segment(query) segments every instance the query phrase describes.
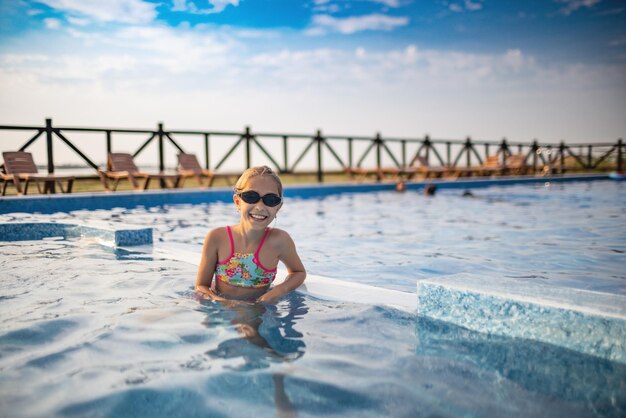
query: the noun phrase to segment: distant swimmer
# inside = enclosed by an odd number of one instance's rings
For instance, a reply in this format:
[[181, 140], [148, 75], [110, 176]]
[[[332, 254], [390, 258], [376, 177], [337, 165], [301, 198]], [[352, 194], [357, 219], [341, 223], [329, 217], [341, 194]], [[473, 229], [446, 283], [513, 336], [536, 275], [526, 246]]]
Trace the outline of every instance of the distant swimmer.
[[427, 196], [434, 196], [436, 192], [437, 188], [436, 185], [430, 184], [428, 185], [426, 185], [424, 189], [424, 194]]

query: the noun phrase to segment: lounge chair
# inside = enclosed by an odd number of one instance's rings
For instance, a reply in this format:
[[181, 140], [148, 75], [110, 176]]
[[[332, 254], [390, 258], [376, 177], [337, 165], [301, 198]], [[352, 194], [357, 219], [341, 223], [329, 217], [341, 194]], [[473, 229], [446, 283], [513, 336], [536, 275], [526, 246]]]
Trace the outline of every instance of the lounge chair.
[[[170, 186], [174, 188], [179, 187], [181, 175], [177, 173], [164, 173], [166, 172], [153, 173], [143, 172], [138, 169], [134, 162], [131, 154], [125, 153], [110, 153], [108, 156], [107, 171], [97, 170], [104, 187], [107, 191], [116, 190], [119, 184], [122, 179], [128, 179], [134, 190], [144, 190], [148, 189], [149, 184], [152, 179], [163, 180], [166, 187]], [[109, 186], [109, 180], [113, 180], [113, 185], [112, 190]], [[143, 179], [143, 184], [140, 184], [139, 179]]]
[[526, 163], [526, 156], [523, 154], [512, 154], [506, 158], [506, 161], [504, 167], [506, 173], [511, 174], [516, 174], [520, 175], [522, 174], [526, 174], [529, 169], [528, 165]]
[[411, 179], [417, 175], [421, 175], [425, 178], [436, 177], [442, 177], [451, 173], [453, 173], [449, 167], [441, 166], [433, 166], [429, 165], [428, 160], [424, 157], [420, 156], [416, 156], [409, 167], [407, 167], [402, 170], [405, 175], [410, 179]]
[[505, 173], [506, 167], [501, 161], [500, 155], [491, 155], [487, 156], [484, 162], [478, 169], [481, 175], [500, 175]]
[[344, 170], [350, 177], [359, 179], [360, 180], [364, 180], [371, 175], [375, 175], [379, 179], [384, 179], [390, 177], [394, 179], [398, 177], [402, 174], [403, 170], [399, 168], [395, 167], [368, 168], [359, 167], [349, 167]]
[[207, 186], [211, 186], [214, 180], [214, 173], [210, 170], [202, 168], [195, 154], [180, 153], [178, 156], [178, 166], [177, 170], [181, 177], [179, 186], [182, 187], [186, 179], [190, 177], [195, 177], [200, 185], [204, 187], [204, 178], [207, 178]]
[[21, 184], [20, 180], [16, 176], [7, 174], [2, 170], [0, 170], [0, 178], [2, 190], [2, 195], [3, 197], [6, 193], [7, 186], [11, 183], [13, 183], [18, 193], [21, 193]]
[[[36, 164], [34, 162], [32, 154], [28, 152], [19, 151], [17, 152], [3, 152], [4, 166], [5, 172], [1, 176], [3, 181], [2, 190], [2, 195], [6, 194], [6, 188], [10, 182], [13, 182], [18, 194], [27, 194], [30, 182], [33, 181], [36, 185], [39, 193], [55, 193], [55, 184], [59, 186], [60, 190], [64, 193], [71, 193], [75, 177], [50, 174], [39, 174]], [[24, 186], [22, 191], [21, 181], [24, 181]], [[65, 181], [66, 187], [62, 187]]]

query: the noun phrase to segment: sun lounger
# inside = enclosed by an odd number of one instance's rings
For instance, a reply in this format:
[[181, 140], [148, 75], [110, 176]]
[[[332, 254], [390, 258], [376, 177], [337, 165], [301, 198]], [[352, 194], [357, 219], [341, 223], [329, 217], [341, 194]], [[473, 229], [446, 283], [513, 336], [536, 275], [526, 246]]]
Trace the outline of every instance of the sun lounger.
[[434, 177], [436, 178], [443, 177], [451, 173], [450, 168], [443, 166], [431, 166], [426, 158], [421, 156], [418, 156], [413, 159], [412, 165], [403, 169], [403, 174], [407, 176], [408, 179], [411, 179], [416, 176], [420, 175], [426, 178]]
[[480, 175], [502, 175], [505, 171], [506, 167], [501, 161], [500, 155], [491, 155], [487, 156], [484, 162], [478, 169]]
[[516, 174], [520, 175], [522, 174], [526, 174], [530, 167], [526, 163], [526, 156], [522, 154], [512, 154], [506, 158], [505, 168], [506, 174]]
[[[166, 187], [178, 188], [181, 176], [179, 173], [164, 173], [166, 172], [153, 173], [143, 172], [138, 169], [134, 162], [131, 154], [125, 153], [110, 153], [108, 156], [108, 165], [109, 169], [105, 171], [97, 170], [104, 187], [106, 191], [116, 190], [119, 184], [122, 179], [127, 179], [135, 190], [144, 190], [148, 189], [149, 184], [152, 179], [162, 180]], [[113, 185], [112, 190], [109, 186], [109, 180], [113, 180]], [[143, 180], [143, 185], [138, 181], [141, 179]]]
[[[71, 193], [75, 177], [50, 174], [39, 174], [31, 153], [27, 152], [19, 151], [17, 152], [3, 152], [4, 166], [5, 173], [1, 176], [3, 181], [2, 190], [2, 195], [6, 194], [6, 188], [10, 182], [13, 182], [18, 194], [27, 194], [29, 185], [32, 180], [36, 185], [39, 193], [55, 193], [55, 184], [59, 186], [60, 190], [64, 193]], [[24, 181], [24, 185], [23, 190], [20, 182]], [[64, 182], [66, 185], [65, 189], [63, 186]]]
[[391, 177], [392, 179], [396, 179], [398, 177], [402, 174], [402, 169], [395, 167], [368, 168], [358, 167], [349, 167], [344, 171], [353, 178], [361, 180], [365, 180], [368, 176], [375, 175], [377, 179], [383, 179]]
[[177, 170], [181, 177], [179, 186], [182, 187], [186, 178], [195, 177], [200, 185], [204, 187], [204, 178], [208, 179], [206, 185], [210, 187], [213, 183], [215, 175], [211, 170], [202, 168], [195, 154], [180, 153], [178, 156], [178, 166]]

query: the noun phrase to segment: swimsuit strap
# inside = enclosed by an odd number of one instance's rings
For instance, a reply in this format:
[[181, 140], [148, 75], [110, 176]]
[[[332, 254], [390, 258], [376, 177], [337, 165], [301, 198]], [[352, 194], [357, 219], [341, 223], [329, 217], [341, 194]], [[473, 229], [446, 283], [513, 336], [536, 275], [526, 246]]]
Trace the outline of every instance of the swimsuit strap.
[[228, 234], [229, 237], [231, 250], [230, 255], [228, 258], [229, 260], [234, 254], [234, 240], [232, 234], [232, 232], [230, 226], [226, 226], [226, 227]]
[[255, 253], [254, 252], [254, 257], [257, 261], [259, 259], [258, 255], [266, 239], [269, 234], [270, 230], [269, 226], [268, 228], [266, 228], [265, 234], [264, 234], [260, 243]]

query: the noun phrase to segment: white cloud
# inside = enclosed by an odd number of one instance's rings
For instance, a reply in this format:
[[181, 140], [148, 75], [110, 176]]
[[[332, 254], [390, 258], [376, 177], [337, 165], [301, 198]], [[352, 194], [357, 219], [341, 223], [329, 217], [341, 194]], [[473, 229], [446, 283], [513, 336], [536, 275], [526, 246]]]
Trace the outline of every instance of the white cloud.
[[[339, 3], [346, 9], [350, 7], [350, 3], [345, 1], [337, 0], [313, 0], [313, 10], [316, 12], [320, 12], [335, 13], [341, 10]], [[397, 8], [408, 2], [410, 2], [413, 0], [364, 0], [374, 3], [381, 4], [388, 8]]]
[[480, 2], [481, 0], [474, 1], [470, 0], [464, 0], [463, 4], [457, 3], [450, 3], [448, 6], [449, 10], [455, 13], [460, 13], [465, 11], [469, 11], [471, 12], [480, 10], [483, 8], [483, 4]]
[[373, 14], [356, 17], [337, 18], [327, 15], [313, 15], [313, 25], [308, 32], [310, 34], [325, 34], [327, 30], [344, 34], [351, 34], [367, 30], [380, 30], [389, 31], [402, 26], [406, 26], [409, 22], [409, 18], [405, 17], [395, 17], [379, 14]]
[[454, 3], [449, 5], [449, 9], [453, 12], [459, 13], [463, 11], [463, 9], [461, 5]]
[[46, 28], [55, 30], [60, 28], [61, 26], [61, 21], [57, 19], [51, 18], [47, 18], [43, 20], [43, 22]]
[[478, 2], [473, 2], [470, 0], [465, 0], [465, 8], [470, 11], [474, 11], [481, 10], [482, 8], [482, 3]]
[[95, 0], [38, 0], [50, 7], [67, 13], [70, 17], [89, 18], [101, 22], [117, 22], [135, 24], [142, 24], [152, 22], [157, 16], [156, 8], [159, 4], [144, 2], [140, 0], [109, 0], [105, 1]]
[[[248, 49], [237, 40], [243, 35], [232, 29], [212, 26], [177, 27], [139, 25], [122, 29], [95, 32], [74, 26], [66, 31], [47, 32], [51, 42], [33, 49], [44, 53], [13, 53], [0, 56], [0, 90], [8, 92], [0, 98], [0, 109], [10, 123], [20, 123], [29, 117], [36, 122], [48, 115], [71, 124], [134, 127], [164, 119], [167, 124], [184, 128], [229, 129], [251, 124], [256, 129], [301, 132], [320, 127], [326, 132], [356, 134], [363, 131], [414, 135], [428, 131], [453, 137], [457, 129], [473, 135], [544, 136], [557, 132], [561, 136], [586, 135], [605, 138], [625, 125], [617, 115], [625, 104], [618, 86], [623, 86], [623, 70], [600, 65], [567, 66], [537, 62], [522, 49], [512, 49], [492, 54], [477, 54], [429, 49], [413, 44], [382, 51], [365, 44], [345, 50], [335, 47], [302, 50], [284, 49], [246, 53]], [[347, 23], [337, 19], [329, 25], [315, 27], [321, 31], [350, 31], [379, 26], [370, 22]], [[63, 52], [48, 51], [49, 46], [64, 44]], [[541, 127], [534, 119], [543, 119], [549, 129]], [[586, 101], [588, 94], [597, 99]]]
[[388, 7], [395, 8], [400, 7], [401, 3], [401, 1], [399, 0], [370, 0], [376, 3], [380, 3]]
[[602, 0], [556, 0], [557, 2], [565, 4], [560, 11], [563, 15], [569, 15], [574, 12], [581, 8], [585, 7], [586, 8], [590, 8], [599, 3]]
[[210, 14], [219, 13], [223, 11], [227, 6], [231, 5], [235, 7], [239, 5], [239, 0], [208, 0], [208, 3], [213, 7], [205, 9], [196, 7], [196, 4], [190, 1], [182, 0], [175, 0], [171, 11], [186, 12], [193, 14]]
[[67, 17], [67, 21], [72, 24], [78, 26], [86, 26], [90, 24], [91, 22], [91, 20], [90, 19], [82, 18], [71, 17]]

